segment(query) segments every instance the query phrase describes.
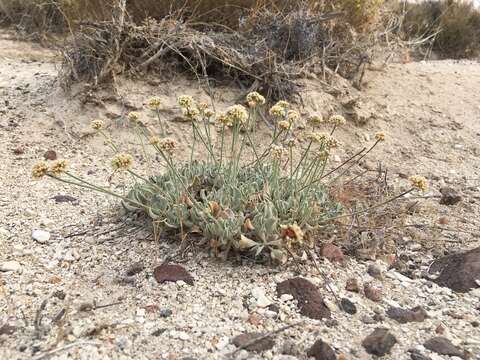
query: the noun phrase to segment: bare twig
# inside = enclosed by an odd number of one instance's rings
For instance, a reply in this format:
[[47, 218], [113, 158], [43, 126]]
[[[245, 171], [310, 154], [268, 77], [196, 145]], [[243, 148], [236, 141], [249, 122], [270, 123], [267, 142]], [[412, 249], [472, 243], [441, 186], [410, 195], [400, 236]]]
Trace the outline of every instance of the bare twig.
[[80, 341], [72, 343], [71, 343], [65, 346], [51, 350], [35, 358], [34, 360], [42, 360], [47, 358], [57, 353], [76, 347], [88, 345], [94, 346], [98, 346], [102, 344], [101, 343], [92, 341]]

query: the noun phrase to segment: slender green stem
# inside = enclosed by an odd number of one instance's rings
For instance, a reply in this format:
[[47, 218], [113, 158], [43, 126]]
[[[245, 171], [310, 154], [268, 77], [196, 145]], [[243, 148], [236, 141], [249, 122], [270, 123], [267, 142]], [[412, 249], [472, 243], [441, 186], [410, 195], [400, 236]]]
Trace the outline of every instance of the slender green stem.
[[194, 130], [194, 131], [198, 136], [211, 156], [215, 164], [217, 164], [217, 162], [212, 148], [208, 144], [208, 143], [203, 137], [200, 131], [197, 127], [194, 122], [192, 122]]
[[310, 140], [310, 141], [307, 148], [303, 154], [302, 155], [300, 160], [297, 165], [295, 170], [294, 173], [296, 175], [302, 165], [303, 162], [308, 154], [313, 143], [313, 140]]
[[156, 115], [160, 130], [162, 136], [165, 136], [165, 132], [163, 124], [163, 121], [161, 120], [160, 113], [159, 109], [155, 109], [155, 111]]
[[220, 158], [220, 165], [222, 168], [223, 164], [224, 146], [225, 140], [225, 133], [226, 127], [223, 123], [222, 125], [221, 134], [221, 141]]
[[113, 192], [105, 188], [97, 186], [86, 181], [76, 176], [75, 176], [68, 172], [65, 172], [65, 174], [71, 177], [80, 182], [79, 183], [62, 178], [52, 175], [47, 175], [53, 178], [62, 182], [92, 190], [116, 197], [136, 205], [142, 208], [151, 208], [119, 194]]

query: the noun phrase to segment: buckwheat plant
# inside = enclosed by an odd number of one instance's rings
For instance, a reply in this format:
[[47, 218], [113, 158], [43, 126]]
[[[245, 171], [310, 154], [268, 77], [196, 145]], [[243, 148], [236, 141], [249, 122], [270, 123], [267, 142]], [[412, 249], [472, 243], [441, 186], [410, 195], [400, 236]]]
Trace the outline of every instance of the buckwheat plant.
[[[374, 145], [364, 149], [334, 169], [327, 170], [330, 156], [340, 144], [334, 136], [336, 129], [346, 122], [340, 114], [325, 119], [319, 114], [308, 118], [308, 133], [301, 142], [295, 130], [301, 115], [287, 102], [282, 100], [266, 110], [264, 97], [255, 91], [246, 96], [246, 105], [233, 105], [220, 114], [215, 114], [206, 103], [197, 103], [191, 96], [182, 96], [177, 100], [185, 118], [189, 121], [193, 135], [189, 159], [179, 162], [176, 141], [165, 135], [164, 122], [160, 115], [161, 101], [155, 96], [147, 102], [159, 122], [154, 126], [142, 122], [138, 113], [129, 113], [127, 117], [139, 137], [145, 155], [152, 149], [158, 154], [165, 169], [162, 173], [144, 177], [134, 171], [134, 160], [130, 154], [123, 153], [106, 132], [103, 120], [94, 120], [91, 127], [104, 137], [114, 154], [111, 164], [114, 172], [124, 171], [135, 178], [135, 184], [128, 194], [122, 195], [84, 180], [68, 171], [67, 163], [62, 159], [50, 165], [42, 161], [35, 165], [32, 173], [35, 178], [47, 176], [63, 182], [118, 197], [128, 212], [145, 214], [152, 223], [155, 231], [180, 234], [183, 238], [190, 233], [201, 234], [204, 241], [196, 240], [207, 245], [213, 253], [226, 257], [229, 253], [242, 253], [264, 258], [268, 257], [277, 263], [283, 264], [289, 259], [303, 256], [305, 250], [314, 246], [313, 230], [319, 227], [332, 225], [334, 220], [346, 216], [341, 205], [330, 196], [330, 187], [334, 186], [331, 175], [341, 170], [346, 171], [386, 138], [384, 133], [376, 133]], [[274, 126], [266, 146], [257, 144], [257, 119], [261, 113], [269, 115]], [[414, 175], [411, 179], [412, 188], [396, 197], [403, 196], [414, 189], [427, 190], [426, 179]], [[195, 150], [200, 145], [207, 153], [206, 159], [195, 159]]]

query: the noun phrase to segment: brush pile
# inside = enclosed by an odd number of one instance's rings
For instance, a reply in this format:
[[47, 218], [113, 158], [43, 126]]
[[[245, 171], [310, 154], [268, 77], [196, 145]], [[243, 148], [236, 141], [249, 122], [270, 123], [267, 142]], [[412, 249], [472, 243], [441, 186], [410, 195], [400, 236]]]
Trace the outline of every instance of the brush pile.
[[147, 19], [138, 24], [129, 21], [127, 16], [118, 16], [118, 21], [81, 24], [64, 53], [63, 82], [66, 86], [78, 81], [87, 81], [96, 84], [112, 82], [117, 74], [127, 74], [140, 77], [146, 74], [159, 73], [172, 69], [176, 72], [189, 72], [209, 86], [224, 82], [233, 82], [247, 91], [261, 91], [270, 99], [291, 98], [298, 95], [298, 78], [303, 75], [315, 64], [320, 64], [325, 79], [336, 72], [346, 78], [353, 78], [369, 60], [374, 41], [371, 34], [362, 35], [355, 32], [353, 27], [344, 21], [343, 12], [323, 11], [300, 7], [288, 11], [265, 8], [251, 10], [239, 19], [238, 27], [233, 28], [211, 22], [205, 23], [178, 15], [165, 17], [159, 20]]

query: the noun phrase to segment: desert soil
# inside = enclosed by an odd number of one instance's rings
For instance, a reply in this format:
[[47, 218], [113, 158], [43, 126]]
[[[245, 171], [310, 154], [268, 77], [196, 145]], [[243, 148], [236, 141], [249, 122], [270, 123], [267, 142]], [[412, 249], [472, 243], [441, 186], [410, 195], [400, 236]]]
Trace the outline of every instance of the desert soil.
[[[119, 78], [117, 93], [97, 92], [74, 88], [67, 93], [60, 88], [57, 79], [60, 60], [56, 53], [32, 44], [14, 40], [5, 32], [0, 37], [0, 141], [3, 159], [0, 163], [0, 267], [12, 262], [15, 270], [0, 272], [0, 325], [9, 324], [0, 335], [0, 359], [7, 359], [296, 359], [307, 359], [307, 351], [319, 337], [346, 359], [370, 359], [361, 341], [377, 327], [388, 328], [398, 341], [384, 358], [411, 359], [411, 348], [432, 359], [449, 359], [424, 348], [422, 343], [439, 334], [478, 359], [480, 355], [480, 289], [462, 294], [438, 286], [422, 276], [410, 280], [382, 261], [348, 258], [342, 265], [320, 258], [320, 264], [337, 296], [350, 299], [357, 307], [357, 313], [351, 316], [339, 309], [313, 264], [308, 264], [299, 271], [296, 267], [274, 268], [248, 261], [222, 263], [194, 246], [179, 252], [178, 244], [168, 241], [154, 242], [148, 232], [122, 222], [117, 200], [47, 180], [36, 181], [31, 178], [31, 166], [50, 149], [69, 161], [72, 170], [94, 182], [110, 186], [121, 192], [127, 191], [131, 180], [117, 175], [109, 181], [108, 147], [89, 128], [90, 120], [99, 117], [106, 119], [114, 138], [129, 150], [137, 142], [124, 119], [126, 112], [133, 109], [141, 110], [150, 95], [160, 95], [164, 104], [162, 115], [167, 119], [170, 134], [179, 141], [181, 150], [186, 150], [190, 141], [188, 124], [176, 121], [179, 114], [175, 107], [176, 96], [186, 93], [205, 99], [209, 97], [195, 82], [182, 79], [133, 81]], [[345, 159], [355, 148], [371, 143], [374, 132], [381, 130], [387, 134], [387, 141], [361, 166], [374, 169], [380, 163], [389, 170], [389, 180], [395, 189], [405, 188], [410, 174], [419, 174], [429, 178], [430, 190], [416, 212], [408, 221], [441, 226], [441, 230], [419, 230], [414, 227], [401, 234], [399, 254], [420, 258], [416, 268], [419, 273], [425, 272], [430, 261], [446, 252], [478, 247], [480, 222], [480, 64], [476, 62], [430, 61], [391, 65], [383, 70], [369, 71], [362, 93], [343, 91], [340, 100], [321, 92], [315, 79], [309, 79], [304, 87], [305, 111], [334, 111], [341, 102], [354, 98], [356, 111], [369, 113], [366, 125], [349, 122], [338, 134], [343, 146], [335, 161]], [[312, 320], [300, 314], [294, 300], [276, 295], [276, 284], [295, 276], [301, 276], [316, 284], [333, 314], [331, 320]], [[260, 352], [238, 351], [231, 338], [245, 332], [269, 333], [290, 324], [297, 325], [273, 335], [274, 347]], [[158, 284], [152, 274], [156, 266], [171, 258], [186, 268], [194, 278], [194, 286], [182, 282]], [[398, 323], [384, 314], [389, 307], [412, 308], [420, 304], [427, 312], [428, 318], [420, 322]], [[348, 292], [344, 286], [350, 277], [382, 289], [383, 298], [375, 303], [362, 293]], [[439, 188], [450, 186], [461, 194], [463, 200], [454, 206], [439, 205]], [[231, 105], [240, 92], [227, 88], [214, 89], [218, 107]], [[49, 240], [37, 241], [32, 238], [32, 231], [41, 229], [51, 234]], [[366, 269], [374, 263], [384, 275], [372, 277]], [[126, 271], [140, 261], [143, 265], [135, 275], [127, 276]], [[71, 201], [61, 202], [57, 195], [69, 195]], [[138, 164], [139, 172], [148, 172], [146, 164]]]

